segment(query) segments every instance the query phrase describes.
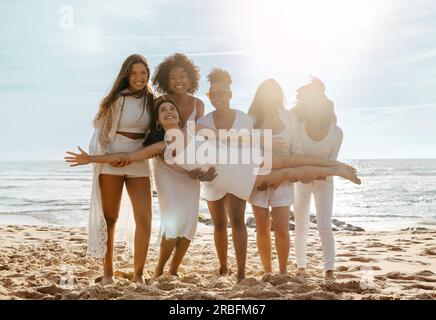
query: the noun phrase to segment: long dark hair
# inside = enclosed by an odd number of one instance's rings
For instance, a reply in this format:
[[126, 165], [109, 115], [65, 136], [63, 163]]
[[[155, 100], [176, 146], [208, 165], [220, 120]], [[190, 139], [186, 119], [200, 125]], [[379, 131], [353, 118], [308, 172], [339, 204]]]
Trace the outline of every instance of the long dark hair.
[[176, 108], [178, 114], [180, 119], [180, 114], [177, 106], [175, 102], [167, 99], [165, 100], [160, 99], [160, 101], [152, 108], [151, 115], [150, 130], [148, 135], [143, 144], [145, 147], [153, 144], [157, 142], [164, 141], [165, 134], [165, 130], [161, 127], [158, 130], [159, 110], [160, 106], [164, 103], [169, 102], [173, 104]]
[[[144, 97], [144, 112], [146, 107], [149, 112], [150, 112], [152, 108], [153, 98], [154, 98], [152, 89], [148, 82], [150, 78], [150, 70], [146, 59], [142, 56], [138, 54], [133, 54], [126, 58], [122, 65], [114, 83], [111, 89], [101, 102], [99, 110], [96, 115], [94, 121], [94, 127], [96, 127], [99, 120], [105, 116], [110, 107], [116, 100], [120, 96], [134, 96], [138, 98]], [[147, 81], [147, 86], [140, 92], [134, 94], [132, 93], [124, 93], [120, 92], [129, 87], [129, 76], [132, 70], [133, 65], [138, 63], [144, 65], [147, 71], [148, 76]], [[145, 104], [147, 100], [147, 106]]]

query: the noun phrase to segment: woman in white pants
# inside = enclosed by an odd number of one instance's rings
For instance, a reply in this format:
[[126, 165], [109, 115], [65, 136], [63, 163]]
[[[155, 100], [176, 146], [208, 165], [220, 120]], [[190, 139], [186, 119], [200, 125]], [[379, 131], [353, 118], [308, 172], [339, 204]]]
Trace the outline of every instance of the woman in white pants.
[[[333, 192], [334, 188], [332, 176], [322, 180], [303, 181], [295, 184], [295, 202], [294, 206], [295, 216], [295, 251], [297, 266], [297, 274], [305, 274], [306, 264], [306, 258], [307, 236], [310, 220], [309, 212], [312, 194], [315, 202], [318, 232], [321, 240], [324, 265], [325, 279], [334, 279], [335, 247], [332, 226]], [[336, 118], [333, 104], [324, 94], [325, 89], [324, 85], [320, 80], [313, 78], [310, 83], [298, 89], [297, 104], [292, 110], [296, 114], [300, 121], [299, 137], [305, 155], [316, 156], [325, 160], [336, 161], [343, 137], [342, 131], [336, 124]]]

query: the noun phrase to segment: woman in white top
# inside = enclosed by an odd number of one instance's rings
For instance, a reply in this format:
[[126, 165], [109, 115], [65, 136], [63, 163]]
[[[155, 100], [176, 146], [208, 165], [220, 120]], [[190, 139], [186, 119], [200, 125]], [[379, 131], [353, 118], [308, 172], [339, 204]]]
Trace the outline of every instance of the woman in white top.
[[[155, 271], [154, 278], [162, 275], [166, 263], [174, 250], [174, 253], [169, 270], [169, 274], [176, 275], [180, 264], [195, 234], [198, 221], [200, 194], [200, 182], [187, 172], [168, 165], [160, 158], [155, 158], [153, 162], [153, 175], [158, 197], [161, 219], [161, 246], [159, 258]], [[204, 115], [204, 103], [192, 95], [198, 90], [200, 77], [198, 67], [185, 55], [178, 53], [165, 58], [156, 68], [152, 81], [157, 91], [163, 95], [155, 100], [155, 106], [161, 102], [167, 100], [175, 101], [179, 107], [181, 127], [185, 127], [188, 122], [194, 122]], [[163, 130], [160, 126], [152, 129]]]
[[[279, 270], [281, 274], [287, 274], [287, 265], [290, 248], [289, 221], [290, 215], [290, 206], [294, 201], [294, 190], [293, 183], [289, 181], [285, 181], [275, 188], [271, 187], [253, 192], [249, 200], [252, 206], [256, 224], [256, 236], [259, 253], [264, 269], [266, 273], [272, 272], [271, 257], [271, 225], [269, 209], [271, 207], [273, 229], [274, 230], [276, 247], [279, 263]], [[298, 121], [294, 114], [284, 108], [284, 94], [280, 85], [274, 79], [268, 79], [261, 83], [258, 88], [252, 103], [248, 112], [255, 120], [255, 129], [271, 129], [274, 137], [284, 139], [284, 147], [280, 149], [272, 149], [273, 153], [286, 155], [293, 154], [301, 154], [301, 147], [298, 142]]]
[[[89, 225], [88, 252], [93, 257], [104, 258], [104, 271], [100, 281], [104, 284], [113, 282], [113, 250], [115, 231], [115, 226], [119, 213], [123, 188], [125, 184], [132, 204], [136, 226], [134, 241], [134, 269], [133, 282], [143, 283], [142, 275], [149, 244], [151, 229], [151, 203], [150, 172], [148, 161], [140, 160], [123, 167], [115, 167], [108, 164], [98, 164], [94, 166], [94, 170]], [[95, 155], [117, 152], [133, 152], [141, 149], [150, 125], [150, 111], [153, 99], [153, 95], [148, 83], [150, 74], [148, 64], [144, 57], [135, 54], [130, 56], [125, 60], [110, 92], [103, 100], [94, 121], [94, 125], [96, 129], [90, 145], [90, 153]]]
[[[336, 161], [343, 137], [342, 130], [337, 126], [333, 103], [324, 94], [325, 89], [324, 85], [319, 79], [313, 78], [310, 83], [298, 89], [296, 106], [292, 110], [300, 120], [300, 141], [305, 155], [316, 156], [324, 160]], [[309, 212], [312, 194], [315, 201], [317, 220], [317, 228], [321, 240], [325, 275], [326, 279], [334, 279], [334, 271], [335, 249], [332, 227], [333, 191], [334, 189], [332, 177], [328, 177], [322, 181], [318, 180], [312, 181], [308, 180], [303, 183], [297, 183], [295, 187], [295, 222], [296, 226], [295, 235], [295, 250], [298, 274], [305, 274], [306, 262], [306, 241], [310, 219]]]
[[[224, 275], [229, 274], [227, 257], [228, 249], [228, 238], [227, 227], [229, 218], [232, 229], [232, 236], [237, 264], [237, 277], [239, 281], [245, 278], [245, 273], [247, 246], [247, 230], [245, 222], [245, 215], [246, 201], [237, 197], [223, 189], [217, 189], [212, 182], [203, 182], [204, 195], [213, 221], [214, 229], [214, 241], [220, 265], [219, 274]], [[230, 101], [232, 96], [231, 85], [232, 81], [230, 75], [227, 71], [220, 69], [213, 69], [207, 77], [210, 83], [208, 96], [215, 110], [206, 115], [198, 120], [198, 123], [212, 129], [224, 129], [228, 130], [232, 129], [239, 130], [244, 129], [251, 130], [253, 127], [253, 121], [248, 115], [236, 109], [230, 108]]]

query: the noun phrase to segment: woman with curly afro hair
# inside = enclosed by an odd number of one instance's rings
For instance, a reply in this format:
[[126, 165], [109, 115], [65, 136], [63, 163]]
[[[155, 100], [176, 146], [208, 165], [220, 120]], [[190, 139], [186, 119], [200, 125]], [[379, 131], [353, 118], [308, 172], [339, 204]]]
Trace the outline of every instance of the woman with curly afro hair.
[[[153, 176], [158, 196], [161, 218], [161, 233], [162, 238], [159, 259], [155, 271], [155, 277], [162, 275], [166, 263], [174, 251], [169, 271], [170, 274], [175, 275], [182, 260], [196, 231], [198, 219], [200, 196], [200, 182], [193, 172], [188, 174], [168, 165], [162, 159], [157, 158], [153, 160]], [[167, 99], [176, 103], [180, 116], [180, 126], [185, 127], [188, 121], [196, 121], [204, 115], [204, 103], [193, 95], [198, 90], [200, 77], [199, 68], [185, 55], [178, 52], [165, 58], [157, 67], [152, 78], [152, 83], [157, 92], [162, 95], [155, 100], [155, 107]], [[161, 127], [156, 127], [151, 130], [163, 131]]]

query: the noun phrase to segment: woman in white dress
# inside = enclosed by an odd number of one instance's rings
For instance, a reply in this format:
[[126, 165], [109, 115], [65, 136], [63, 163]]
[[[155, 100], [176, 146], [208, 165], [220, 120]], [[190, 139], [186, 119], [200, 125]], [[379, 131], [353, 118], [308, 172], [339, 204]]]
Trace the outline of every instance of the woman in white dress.
[[[279, 270], [281, 274], [287, 274], [287, 265], [290, 248], [290, 237], [289, 230], [290, 208], [294, 201], [294, 188], [293, 183], [288, 180], [274, 187], [269, 187], [264, 190], [258, 190], [252, 193], [249, 201], [252, 206], [256, 224], [256, 236], [259, 253], [264, 269], [266, 273], [272, 272], [272, 268], [271, 221], [269, 208], [271, 207], [272, 222], [275, 238], [276, 249], [279, 262]], [[280, 138], [284, 140], [284, 148], [278, 149], [272, 149], [273, 153], [285, 155], [296, 154], [303, 154], [298, 139], [298, 121], [295, 115], [284, 108], [284, 94], [280, 85], [273, 79], [268, 79], [261, 83], [258, 88], [252, 103], [248, 112], [255, 120], [255, 129], [271, 129], [274, 138]]]
[[[237, 263], [237, 277], [239, 281], [245, 278], [246, 257], [247, 249], [247, 228], [245, 222], [245, 215], [246, 201], [235, 196], [225, 190], [215, 188], [212, 182], [203, 182], [204, 195], [213, 221], [214, 229], [214, 240], [218, 258], [220, 264], [219, 271], [219, 275], [226, 275], [230, 273], [228, 266], [227, 256], [228, 252], [228, 237], [227, 228], [229, 219], [232, 230], [232, 237]], [[208, 96], [215, 110], [206, 115], [198, 120], [198, 123], [212, 129], [224, 129], [228, 130], [232, 129], [239, 130], [244, 129], [251, 130], [253, 127], [253, 121], [248, 115], [241, 111], [230, 107], [230, 101], [232, 96], [231, 85], [232, 82], [230, 74], [226, 71], [221, 69], [213, 69], [207, 77], [210, 85]]]
[[[167, 261], [174, 252], [169, 270], [170, 274], [177, 275], [177, 271], [195, 234], [198, 220], [200, 196], [200, 182], [187, 172], [168, 165], [160, 158], [155, 158], [153, 162], [153, 176], [158, 198], [161, 217], [161, 245], [159, 259], [155, 271], [154, 278], [162, 275]], [[198, 89], [200, 77], [198, 67], [185, 55], [177, 53], [166, 58], [157, 66], [152, 79], [152, 83], [161, 96], [155, 100], [155, 106], [162, 101], [170, 99], [176, 102], [179, 107], [180, 115], [180, 123], [183, 128], [190, 121], [197, 121], [204, 113], [204, 103], [193, 95]], [[160, 126], [152, 129], [163, 130]]]
[[[119, 214], [123, 189], [125, 185], [132, 204], [136, 227], [134, 239], [134, 267], [133, 282], [143, 283], [142, 275], [149, 244], [151, 229], [151, 201], [150, 172], [148, 161], [140, 160], [123, 167], [116, 167], [109, 164], [96, 164], [93, 169], [93, 180], [89, 222], [88, 255], [99, 258], [104, 258], [104, 267], [103, 276], [98, 278], [104, 285], [113, 282], [113, 249], [115, 233], [115, 227]], [[95, 131], [90, 147], [90, 153], [95, 155], [119, 152], [127, 152], [140, 150], [145, 137], [149, 130], [150, 122], [150, 111], [152, 107], [153, 95], [148, 83], [150, 75], [148, 64], [144, 57], [136, 54], [130, 56], [125, 60], [110, 92], [103, 100], [94, 121]]]
[[[342, 130], [337, 126], [333, 103], [325, 95], [325, 86], [319, 79], [313, 78], [310, 83], [298, 89], [296, 106], [292, 110], [300, 120], [299, 134], [304, 154], [331, 161], [336, 161], [343, 137]], [[325, 275], [326, 279], [334, 279], [334, 271], [335, 249], [332, 227], [333, 196], [334, 188], [332, 177], [328, 177], [322, 181], [306, 181], [306, 183], [297, 183], [295, 187], [295, 221], [296, 225], [295, 236], [295, 250], [298, 274], [306, 274], [306, 256], [307, 236], [310, 219], [309, 212], [312, 194], [315, 202], [317, 219], [317, 228], [321, 240]]]

